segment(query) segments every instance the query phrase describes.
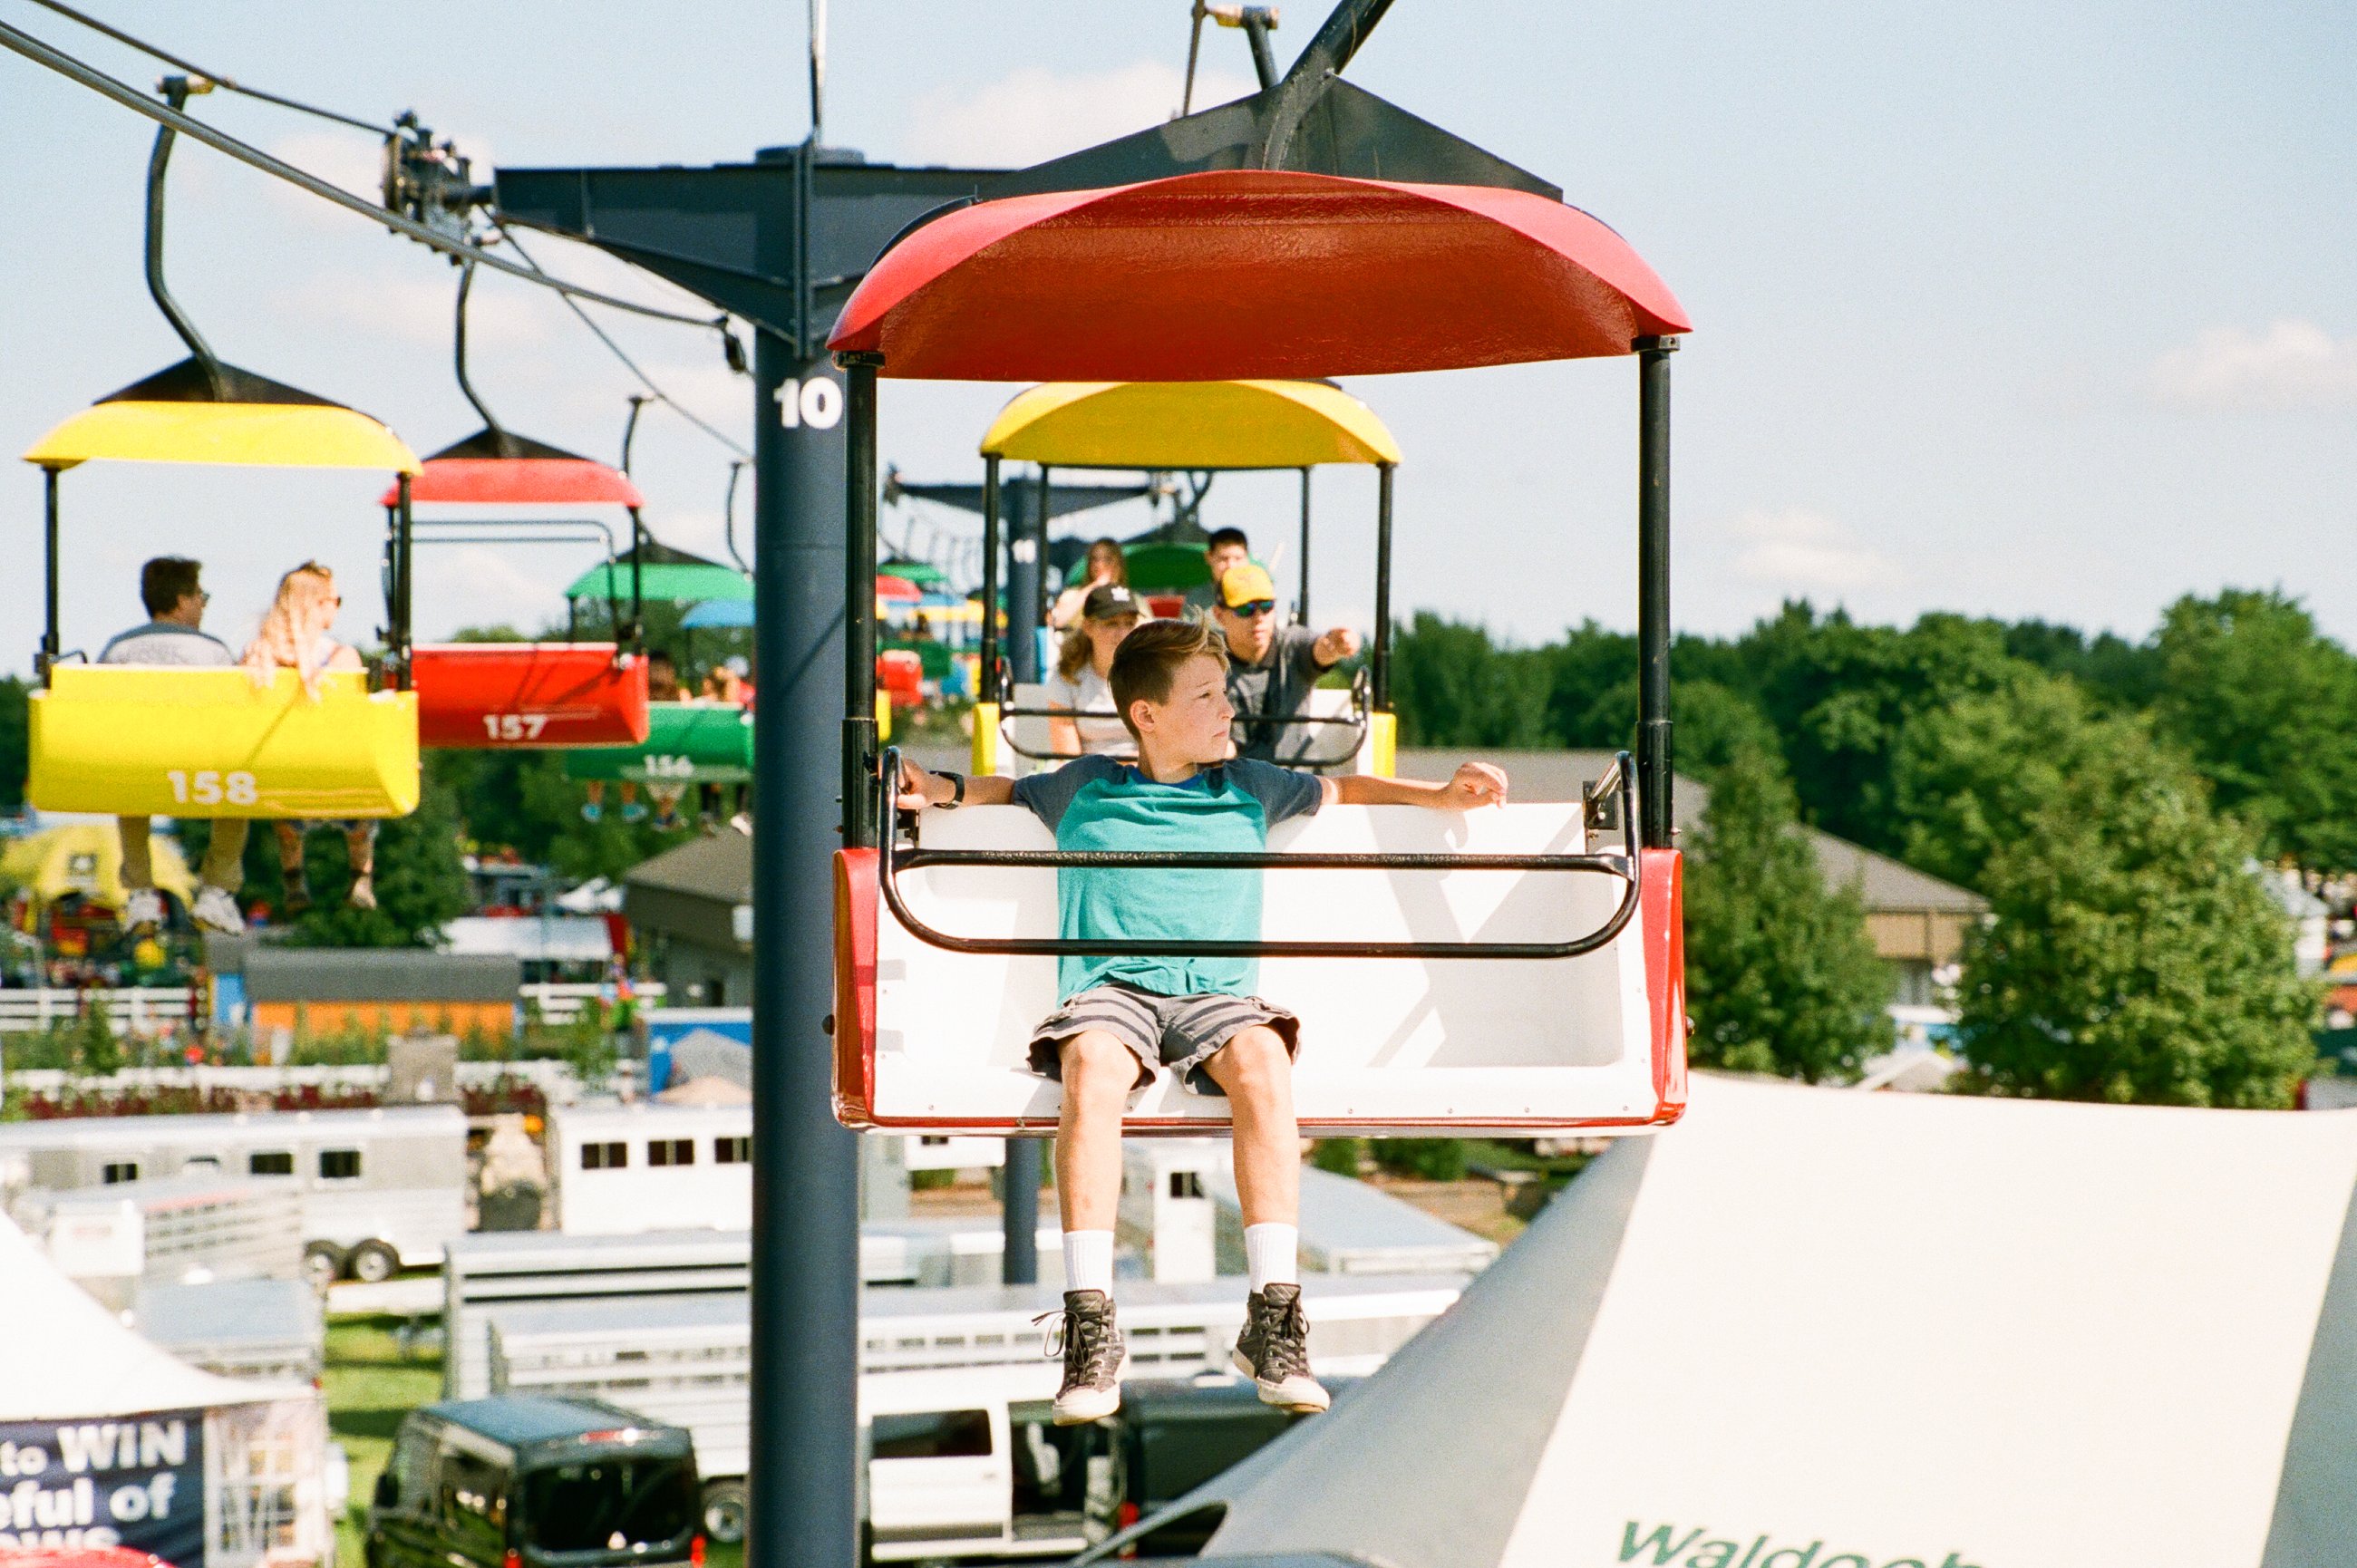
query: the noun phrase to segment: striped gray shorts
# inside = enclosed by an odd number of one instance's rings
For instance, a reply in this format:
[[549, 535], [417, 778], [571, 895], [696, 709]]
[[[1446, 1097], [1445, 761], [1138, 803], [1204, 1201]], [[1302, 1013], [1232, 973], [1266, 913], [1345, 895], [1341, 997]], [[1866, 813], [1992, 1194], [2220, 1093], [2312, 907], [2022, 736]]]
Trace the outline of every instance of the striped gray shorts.
[[1129, 1047], [1141, 1062], [1136, 1088], [1151, 1084], [1156, 1066], [1168, 1067], [1192, 1092], [1214, 1097], [1224, 1093], [1201, 1066], [1243, 1029], [1264, 1025], [1277, 1032], [1290, 1057], [1297, 1057], [1299, 1022], [1296, 1015], [1254, 997], [1219, 993], [1185, 996], [1164, 995], [1115, 982], [1076, 993], [1040, 1023], [1028, 1044], [1028, 1065], [1033, 1072], [1052, 1079], [1060, 1078], [1060, 1042], [1092, 1029], [1105, 1030]]

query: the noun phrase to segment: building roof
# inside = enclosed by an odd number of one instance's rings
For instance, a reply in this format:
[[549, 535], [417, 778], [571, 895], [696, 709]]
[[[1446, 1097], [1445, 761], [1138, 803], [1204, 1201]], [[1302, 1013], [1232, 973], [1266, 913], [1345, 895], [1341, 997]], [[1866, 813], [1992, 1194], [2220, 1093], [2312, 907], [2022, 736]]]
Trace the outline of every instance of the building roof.
[[132, 1315], [142, 1334], [176, 1355], [188, 1356], [230, 1348], [275, 1348], [292, 1344], [317, 1348], [323, 1335], [322, 1305], [317, 1293], [307, 1281], [273, 1277], [142, 1284], [136, 1292]]
[[254, 1002], [512, 1002], [522, 981], [520, 961], [511, 956], [451, 954], [422, 949], [296, 949], [271, 945], [248, 948], [243, 965], [248, 997]]
[[634, 929], [679, 938], [706, 948], [727, 951], [748, 951], [749, 944], [739, 938], [735, 910], [751, 899], [752, 844], [750, 835], [731, 830], [694, 840], [644, 861], [625, 874], [624, 912]]
[[[1806, 828], [1822, 870], [1830, 885], [1857, 884], [1867, 913], [1949, 913], [1977, 916], [1986, 910], [1986, 901], [1976, 894], [1814, 828]], [[1615, 755], [1605, 750], [1416, 749], [1397, 752], [1398, 776], [1429, 781], [1446, 780], [1459, 762], [1469, 759], [1491, 763], [1508, 773], [1514, 800], [1550, 802], [1580, 800], [1582, 785], [1603, 775]], [[1674, 828], [1682, 836], [1695, 832], [1708, 805], [1709, 786], [1680, 774], [1674, 780], [1673, 804]]]

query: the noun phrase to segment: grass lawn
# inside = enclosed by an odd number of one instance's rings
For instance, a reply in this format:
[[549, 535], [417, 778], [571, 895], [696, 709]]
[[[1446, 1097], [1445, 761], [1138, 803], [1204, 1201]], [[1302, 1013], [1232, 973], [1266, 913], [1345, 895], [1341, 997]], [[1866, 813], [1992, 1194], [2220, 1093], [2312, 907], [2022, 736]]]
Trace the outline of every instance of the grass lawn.
[[341, 1568], [357, 1568], [361, 1563], [361, 1527], [378, 1477], [385, 1466], [402, 1419], [413, 1409], [440, 1397], [443, 1362], [438, 1349], [423, 1349], [405, 1359], [396, 1339], [402, 1317], [333, 1317], [327, 1327], [324, 1388], [328, 1405], [331, 1436], [342, 1444], [350, 1459], [350, 1501], [347, 1516], [338, 1521], [337, 1560]]

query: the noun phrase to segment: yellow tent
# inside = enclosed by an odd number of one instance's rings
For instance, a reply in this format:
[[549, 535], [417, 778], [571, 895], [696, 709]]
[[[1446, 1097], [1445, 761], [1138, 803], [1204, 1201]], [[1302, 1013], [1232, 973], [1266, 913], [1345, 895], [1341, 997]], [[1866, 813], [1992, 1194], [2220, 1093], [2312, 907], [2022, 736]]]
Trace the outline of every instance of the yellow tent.
[[[120, 909], [127, 897], [122, 879], [122, 853], [119, 834], [112, 823], [71, 823], [8, 842], [0, 854], [0, 875], [32, 889], [39, 903], [52, 903], [69, 894], [81, 893]], [[151, 837], [152, 864], [156, 885], [187, 903], [195, 897], [195, 881], [176, 843], [159, 834]]]

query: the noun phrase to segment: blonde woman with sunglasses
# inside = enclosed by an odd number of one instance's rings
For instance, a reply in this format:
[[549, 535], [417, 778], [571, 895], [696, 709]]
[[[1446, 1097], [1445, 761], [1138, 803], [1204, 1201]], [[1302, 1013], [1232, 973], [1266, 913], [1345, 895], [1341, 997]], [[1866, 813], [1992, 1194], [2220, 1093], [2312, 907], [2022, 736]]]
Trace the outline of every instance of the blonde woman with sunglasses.
[[[241, 661], [258, 684], [268, 684], [281, 669], [296, 670], [305, 688], [316, 700], [321, 673], [364, 671], [366, 665], [357, 650], [334, 639], [330, 631], [343, 604], [330, 569], [314, 561], [307, 561], [285, 574], [253, 639], [248, 645]], [[282, 821], [274, 824], [285, 891], [285, 915], [298, 916], [310, 907], [304, 840], [308, 822]], [[372, 909], [378, 907], [372, 885], [375, 822], [342, 822], [352, 876], [346, 901], [354, 908]]]

